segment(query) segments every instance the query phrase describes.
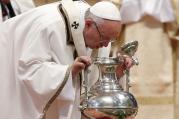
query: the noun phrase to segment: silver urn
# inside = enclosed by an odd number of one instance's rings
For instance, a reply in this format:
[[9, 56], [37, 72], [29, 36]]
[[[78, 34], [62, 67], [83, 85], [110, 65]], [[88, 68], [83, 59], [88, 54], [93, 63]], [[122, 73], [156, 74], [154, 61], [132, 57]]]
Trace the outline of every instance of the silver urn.
[[[88, 90], [88, 84], [86, 79], [85, 79], [84, 85], [85, 91], [85, 93], [81, 95], [81, 102], [80, 109], [82, 113], [82, 115], [90, 119], [133, 119], [136, 115], [138, 110], [138, 106], [137, 102], [135, 98], [129, 91], [129, 70], [125, 71], [126, 78], [125, 82], [125, 86], [123, 86], [119, 83], [121, 79], [120, 78], [118, 79], [116, 75], [116, 67], [124, 62], [122, 57], [119, 56], [115, 58], [112, 57], [106, 58], [105, 57], [101, 58], [94, 58], [93, 61], [94, 65], [97, 65], [99, 70], [99, 77], [97, 82]], [[137, 40], [124, 45], [121, 49], [121, 52], [132, 57], [136, 51], [138, 44]], [[138, 64], [138, 60], [134, 59], [134, 64]], [[87, 78], [88, 73], [87, 70], [84, 77]]]

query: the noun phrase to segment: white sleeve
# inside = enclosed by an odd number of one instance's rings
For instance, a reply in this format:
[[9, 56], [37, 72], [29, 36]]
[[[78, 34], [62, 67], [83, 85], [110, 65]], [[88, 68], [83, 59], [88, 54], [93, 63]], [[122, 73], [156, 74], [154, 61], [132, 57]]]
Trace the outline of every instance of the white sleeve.
[[65, 65], [55, 62], [52, 57], [52, 53], [51, 46], [49, 41], [50, 33], [46, 30], [41, 29], [41, 27], [39, 28], [35, 28], [28, 33], [30, 35], [27, 35], [23, 44], [22, 52], [18, 61], [18, 71], [17, 76], [21, 83], [21, 85], [24, 85], [25, 89], [30, 96], [31, 96], [32, 100], [37, 106], [46, 104], [57, 92], [62, 90], [63, 87], [68, 79], [70, 74], [70, 70], [69, 65]]

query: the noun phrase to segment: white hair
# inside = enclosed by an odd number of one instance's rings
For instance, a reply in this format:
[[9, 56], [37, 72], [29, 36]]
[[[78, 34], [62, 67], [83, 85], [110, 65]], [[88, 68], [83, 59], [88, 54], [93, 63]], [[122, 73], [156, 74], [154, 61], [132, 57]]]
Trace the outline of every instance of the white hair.
[[85, 14], [85, 19], [91, 18], [95, 23], [100, 24], [104, 23], [104, 19], [97, 16], [90, 12], [90, 9], [88, 9]]

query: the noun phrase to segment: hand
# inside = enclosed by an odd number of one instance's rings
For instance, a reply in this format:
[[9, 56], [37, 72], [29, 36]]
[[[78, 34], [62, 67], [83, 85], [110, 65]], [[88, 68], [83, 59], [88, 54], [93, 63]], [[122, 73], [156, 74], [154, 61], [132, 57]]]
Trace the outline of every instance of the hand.
[[72, 65], [72, 77], [73, 79], [76, 78], [77, 75], [84, 69], [90, 65], [91, 65], [92, 62], [90, 57], [86, 56], [79, 56], [81, 57], [77, 57]]
[[132, 57], [130, 57], [126, 55], [121, 55], [119, 56], [118, 54], [118, 56], [120, 59], [120, 61], [122, 57], [123, 63], [119, 65], [118, 66], [116, 70], [117, 77], [120, 77], [124, 75], [124, 71], [131, 68], [134, 64], [133, 61]]

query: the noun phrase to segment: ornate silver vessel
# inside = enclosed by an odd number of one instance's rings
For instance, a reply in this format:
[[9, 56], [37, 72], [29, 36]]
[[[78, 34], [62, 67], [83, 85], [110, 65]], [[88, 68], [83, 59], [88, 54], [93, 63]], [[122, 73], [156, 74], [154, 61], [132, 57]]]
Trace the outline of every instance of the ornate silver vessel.
[[[129, 92], [129, 70], [126, 70], [125, 73], [126, 77], [125, 86], [123, 86], [118, 82], [122, 79], [117, 79], [116, 72], [116, 70], [117, 66], [123, 63], [123, 58], [119, 56], [115, 58], [109, 57], [111, 58], [94, 58], [94, 59], [93, 63], [98, 66], [99, 72], [99, 78], [97, 82], [88, 90], [88, 86], [87, 79], [85, 79], [84, 85], [85, 91], [85, 92], [81, 97], [81, 104], [80, 108], [83, 115], [88, 118], [91, 119], [131, 119], [135, 117], [137, 113], [138, 109], [138, 105], [136, 100], [134, 96]], [[132, 57], [133, 56], [137, 49], [138, 43], [137, 41], [134, 41], [124, 45], [121, 49], [121, 52]], [[135, 58], [134, 63], [134, 64], [138, 64], [138, 62]], [[85, 78], [88, 78], [87, 77], [87, 70], [85, 73]], [[122, 88], [125, 87], [125, 89]]]

